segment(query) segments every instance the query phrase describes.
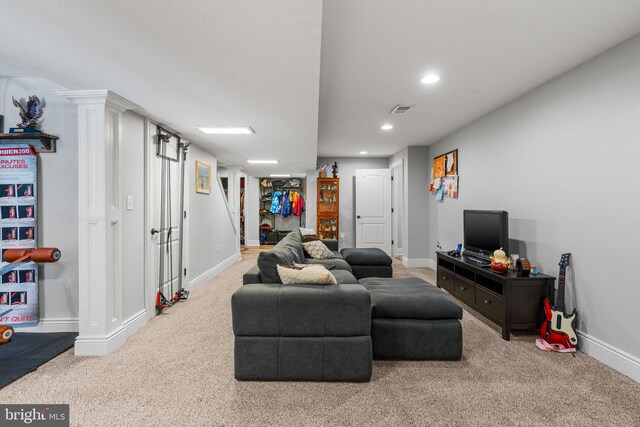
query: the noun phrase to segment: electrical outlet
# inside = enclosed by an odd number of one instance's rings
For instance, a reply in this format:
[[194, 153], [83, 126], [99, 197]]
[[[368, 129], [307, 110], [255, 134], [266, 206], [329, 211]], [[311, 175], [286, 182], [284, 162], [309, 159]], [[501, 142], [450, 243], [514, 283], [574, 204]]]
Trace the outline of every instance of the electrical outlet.
[[130, 211], [133, 210], [133, 196], [131, 195], [127, 195], [126, 198], [126, 210]]
[[345, 235], [344, 233], [340, 233], [340, 241], [343, 242], [345, 241]]
[[439, 250], [443, 249], [442, 248], [441, 244], [438, 240], [436, 244], [436, 249]]

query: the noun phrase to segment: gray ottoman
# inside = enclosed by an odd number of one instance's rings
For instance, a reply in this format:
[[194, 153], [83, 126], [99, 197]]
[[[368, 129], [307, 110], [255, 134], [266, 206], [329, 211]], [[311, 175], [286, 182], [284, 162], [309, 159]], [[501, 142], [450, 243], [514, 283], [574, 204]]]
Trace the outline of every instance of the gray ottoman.
[[461, 308], [443, 291], [418, 278], [391, 279], [379, 278], [366, 278], [358, 281], [371, 294], [372, 313], [371, 332], [374, 359], [450, 360], [460, 360], [462, 353], [462, 330], [460, 322], [463, 313]]
[[383, 250], [376, 248], [346, 248], [341, 250], [341, 255], [351, 268], [353, 275], [358, 279], [372, 277], [392, 278], [392, 259]]

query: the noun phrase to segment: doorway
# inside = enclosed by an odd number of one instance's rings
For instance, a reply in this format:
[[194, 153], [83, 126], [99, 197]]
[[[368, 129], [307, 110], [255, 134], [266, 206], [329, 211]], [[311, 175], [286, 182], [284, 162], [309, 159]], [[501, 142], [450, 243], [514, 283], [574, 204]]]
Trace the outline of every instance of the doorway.
[[188, 194], [184, 191], [185, 185], [186, 151], [180, 137], [148, 121], [148, 175], [148, 210], [147, 221], [148, 225], [147, 264], [149, 281], [146, 298], [149, 318], [155, 314], [156, 292], [160, 291], [168, 300], [176, 292], [188, 284], [187, 250], [186, 238], [188, 234], [187, 225], [186, 205]]
[[356, 185], [355, 189], [356, 213], [356, 248], [378, 248], [391, 255], [392, 242], [391, 235], [391, 169], [356, 169]]
[[403, 220], [404, 198], [404, 173], [403, 160], [400, 160], [390, 165], [392, 182], [391, 186], [392, 212], [391, 216], [392, 238], [392, 256], [403, 256]]

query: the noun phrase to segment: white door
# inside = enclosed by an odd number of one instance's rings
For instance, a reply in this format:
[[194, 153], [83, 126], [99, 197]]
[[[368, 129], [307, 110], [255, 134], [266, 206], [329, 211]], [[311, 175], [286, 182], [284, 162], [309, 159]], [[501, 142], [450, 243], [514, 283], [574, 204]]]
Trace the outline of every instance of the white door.
[[168, 142], [163, 142], [158, 152], [158, 140], [156, 126], [151, 124], [149, 131], [150, 138], [149, 142], [153, 146], [149, 164], [151, 182], [150, 187], [151, 198], [150, 203], [150, 234], [151, 244], [150, 275], [151, 279], [150, 306], [155, 306], [155, 294], [158, 289], [169, 300], [179, 288], [180, 277], [184, 269], [180, 252], [183, 248], [180, 243], [183, 208], [181, 204], [183, 196], [182, 168], [184, 160], [182, 150], [178, 148], [176, 139], [172, 139]]
[[356, 198], [356, 248], [380, 248], [391, 256], [391, 169], [357, 169], [355, 190]]

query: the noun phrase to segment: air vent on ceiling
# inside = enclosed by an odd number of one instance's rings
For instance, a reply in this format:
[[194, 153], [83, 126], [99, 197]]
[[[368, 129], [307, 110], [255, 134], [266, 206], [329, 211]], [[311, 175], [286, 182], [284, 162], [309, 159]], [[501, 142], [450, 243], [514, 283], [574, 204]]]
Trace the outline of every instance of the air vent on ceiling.
[[406, 114], [412, 107], [413, 106], [400, 105], [398, 105], [394, 107], [390, 114]]

